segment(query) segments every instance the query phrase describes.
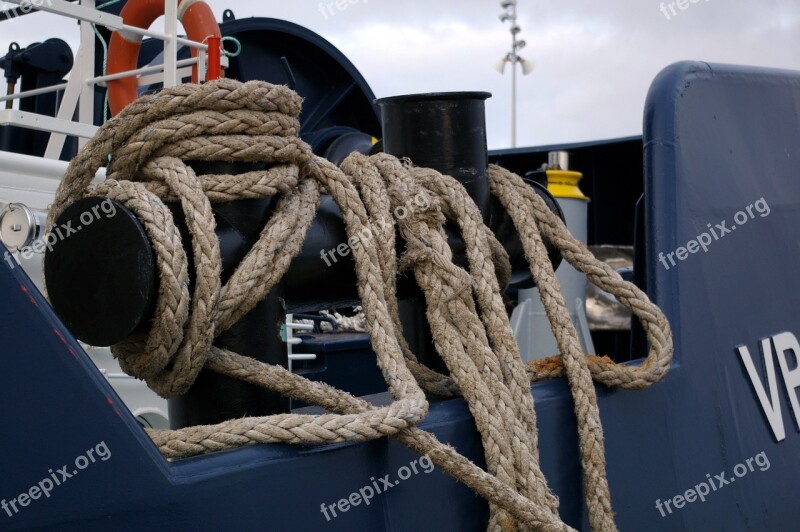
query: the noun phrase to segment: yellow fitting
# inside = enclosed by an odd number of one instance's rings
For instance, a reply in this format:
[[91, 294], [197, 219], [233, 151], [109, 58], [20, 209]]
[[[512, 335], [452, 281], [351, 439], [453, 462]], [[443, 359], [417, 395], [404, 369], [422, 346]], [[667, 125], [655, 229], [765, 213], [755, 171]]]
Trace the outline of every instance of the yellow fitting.
[[573, 171], [555, 170], [546, 170], [548, 181], [548, 190], [557, 198], [569, 198], [590, 201], [590, 198], [584, 195], [578, 186], [578, 182], [583, 178], [582, 173]]

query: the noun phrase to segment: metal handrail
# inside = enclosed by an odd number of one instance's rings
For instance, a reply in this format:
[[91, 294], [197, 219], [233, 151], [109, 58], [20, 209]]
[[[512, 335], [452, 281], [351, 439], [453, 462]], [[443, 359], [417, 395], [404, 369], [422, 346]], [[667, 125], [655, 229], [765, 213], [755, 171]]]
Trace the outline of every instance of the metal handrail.
[[[117, 73], [94, 77], [86, 80], [86, 84], [98, 84], [113, 80], [136, 76], [143, 74], [148, 74], [154, 72], [159, 72], [164, 70], [164, 64], [160, 65], [154, 65], [143, 67], [137, 69], [125, 71]], [[176, 67], [180, 68], [196, 64], [200, 61], [201, 57], [196, 57], [180, 60], [176, 62]]]
[[37, 89], [33, 89], [21, 92], [3, 96], [0, 96], [0, 103], [21, 98], [46, 94], [63, 90], [67, 88], [67, 83], [63, 83], [61, 84], [53, 85]]
[[[133, 33], [166, 41], [166, 38], [171, 36], [170, 35], [151, 30], [125, 24], [123, 24], [121, 30]], [[176, 36], [175, 39], [176, 43], [195, 48], [207, 51], [208, 47], [207, 44]]]
[[[57, 158], [61, 151], [66, 135], [75, 135], [79, 137], [79, 146], [85, 143], [85, 124], [93, 124], [94, 94], [93, 86], [113, 80], [149, 74], [148, 79], [157, 76], [166, 88], [179, 82], [179, 70], [197, 64], [201, 80], [205, 75], [205, 63], [209, 46], [204, 42], [199, 42], [178, 36], [178, 0], [165, 0], [165, 33], [125, 24], [121, 16], [95, 9], [95, 0], [82, 0], [78, 3], [72, 3], [68, 0], [43, 0], [36, 3], [35, 9], [67, 17], [80, 21], [81, 31], [81, 43], [77, 54], [78, 58], [71, 72], [69, 82], [48, 87], [0, 96], [0, 103], [27, 97], [65, 91], [57, 117], [46, 117], [27, 112], [24, 117], [15, 112], [5, 113], [3, 122], [48, 131], [52, 134], [44, 157]], [[123, 31], [160, 40], [164, 42], [164, 63], [100, 76], [94, 76], [95, 39], [93, 25], [103, 26], [113, 31]], [[199, 51], [195, 58], [177, 60], [177, 45], [187, 46]], [[7, 0], [12, 3], [23, 6], [32, 0]], [[78, 119], [76, 123], [70, 119], [78, 108]], [[227, 61], [222, 56], [222, 65], [226, 67]]]

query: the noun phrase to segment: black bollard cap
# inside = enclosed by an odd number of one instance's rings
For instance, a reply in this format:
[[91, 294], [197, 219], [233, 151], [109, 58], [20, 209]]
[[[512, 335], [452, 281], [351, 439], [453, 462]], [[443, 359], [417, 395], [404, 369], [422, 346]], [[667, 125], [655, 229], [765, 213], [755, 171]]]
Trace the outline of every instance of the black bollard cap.
[[400, 158], [409, 157], [416, 166], [432, 168], [443, 174], [451, 176], [463, 184], [483, 214], [487, 216], [490, 193], [486, 175], [488, 163], [485, 116], [485, 100], [492, 95], [487, 92], [451, 92], [443, 93], [414, 94], [377, 99], [376, 104], [380, 106], [383, 125], [383, 148], [385, 152]]
[[49, 299], [55, 311], [70, 330], [79, 339], [93, 346], [109, 346], [128, 338], [151, 315], [158, 285], [156, 276], [155, 257], [143, 227], [134, 214], [120, 203], [106, 198], [84, 198], [70, 205], [56, 220], [51, 235], [45, 236], [51, 244], [45, 253], [44, 272]]

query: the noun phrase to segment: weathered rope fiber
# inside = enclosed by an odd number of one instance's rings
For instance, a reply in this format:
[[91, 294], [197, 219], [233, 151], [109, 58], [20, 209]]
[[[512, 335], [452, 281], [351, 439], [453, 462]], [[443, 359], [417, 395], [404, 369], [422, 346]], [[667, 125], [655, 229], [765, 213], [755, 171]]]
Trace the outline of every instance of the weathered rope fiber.
[[[144, 225], [158, 259], [160, 294], [150, 331], [111, 348], [125, 371], [141, 379], [165, 398], [185, 393], [203, 367], [321, 406], [331, 413], [319, 416], [292, 414], [230, 420], [218, 425], [147, 431], [166, 458], [176, 458], [257, 443], [329, 443], [391, 436], [422, 455], [490, 501], [490, 530], [570, 530], [558, 516], [558, 504], [540, 469], [536, 418], [529, 382], [566, 375], [575, 403], [587, 505], [592, 530], [615, 530], [605, 466], [604, 440], [593, 381], [637, 390], [663, 378], [672, 358], [671, 332], [666, 318], [646, 295], [592, 255], [519, 177], [498, 167], [489, 168], [490, 189], [508, 211], [518, 229], [562, 355], [524, 366], [500, 294], [511, 270], [505, 252], [483, 222], [477, 208], [457, 180], [384, 154], [368, 157], [354, 153], [338, 168], [317, 156], [298, 138], [301, 98], [288, 88], [261, 82], [242, 83], [224, 79], [201, 85], [182, 85], [140, 98], [102, 127], [71, 163], [50, 211], [49, 226], [68, 204], [87, 196], [109, 196], [132, 210]], [[366, 327], [394, 402], [379, 408], [337, 389], [213, 346], [213, 340], [251, 310], [278, 283], [301, 248], [323, 193], [330, 194], [341, 208], [348, 236], [358, 235], [360, 245], [352, 247]], [[584, 356], [541, 237], [559, 247], [565, 259], [601, 288], [615, 295], [642, 321], [650, 342], [650, 352], [639, 366], [621, 366], [606, 358]], [[211, 203], [273, 196], [281, 197], [260, 238], [224, 286], [220, 280], [220, 254]], [[468, 404], [482, 438], [488, 471], [484, 471], [430, 434], [415, 427], [429, 410], [425, 392], [445, 396], [462, 395]], [[443, 376], [417, 362], [402, 337], [396, 292], [396, 277], [400, 269], [410, 270], [424, 293], [435, 345], [451, 373]], [[239, 175], [195, 175], [187, 160], [268, 163], [268, 169]], [[166, 202], [180, 202], [188, 224], [195, 275], [193, 294], [189, 294], [188, 257]], [[443, 227], [448, 219], [460, 228], [468, 253], [468, 268], [455, 266]], [[90, 187], [93, 175], [111, 157], [105, 182]], [[396, 232], [408, 245], [402, 257], [395, 256]], [[407, 199], [421, 195], [428, 199], [423, 207], [409, 208]], [[395, 216], [401, 206], [407, 207], [405, 216]]]

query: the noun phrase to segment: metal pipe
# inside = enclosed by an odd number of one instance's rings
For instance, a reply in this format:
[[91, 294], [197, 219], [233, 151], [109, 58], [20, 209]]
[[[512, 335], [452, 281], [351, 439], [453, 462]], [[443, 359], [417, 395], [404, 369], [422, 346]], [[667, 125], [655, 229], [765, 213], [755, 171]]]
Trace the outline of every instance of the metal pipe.
[[548, 153], [548, 160], [547, 169], [553, 169], [567, 171], [569, 170], [569, 153], [566, 151], [553, 151]]
[[[168, 401], [170, 425], [174, 428], [203, 424], [212, 424], [244, 416], [260, 416], [290, 412], [290, 399], [275, 392], [204, 369], [187, 393]], [[285, 318], [283, 301], [285, 297], [283, 283], [278, 283], [268, 295], [234, 325], [215, 339], [214, 345], [266, 363], [288, 367], [287, 348], [281, 338], [280, 330]], [[219, 239], [222, 253], [222, 282], [226, 283], [233, 272], [259, 238], [260, 231], [278, 200], [274, 198], [243, 200], [213, 205], [217, 223], [216, 234]], [[193, 165], [198, 173], [235, 173], [259, 166], [234, 163], [195, 163]], [[188, 230], [182, 220], [180, 208], [176, 206], [173, 211], [183, 233], [188, 238]]]
[[[86, 85], [96, 84], [118, 79], [156, 72], [164, 71], [164, 65], [152, 65], [150, 66], [142, 67], [137, 69], [90, 78], [85, 81]], [[191, 58], [178, 61], [175, 65], [179, 68], [196, 64], [198, 62], [198, 58]]]
[[512, 5], [512, 28], [511, 32], [512, 38], [511, 77], [512, 81], [511, 126], [511, 147], [516, 148], [516, 133], [517, 129], [516, 124], [516, 70], [519, 57], [517, 54], [517, 35], [513, 28], [515, 27], [517, 18], [517, 6], [515, 1]]
[[177, 69], [177, 62], [178, 0], [165, 0], [165, 29], [166, 37], [163, 43], [164, 69], [164, 78], [163, 85], [165, 88], [174, 86], [178, 84]]
[[[74, 76], [79, 76], [79, 80], [85, 80], [95, 75], [95, 67], [94, 60], [96, 52], [96, 43], [95, 28], [89, 21], [81, 19], [80, 26], [80, 34], [79, 61], [71, 71], [70, 82]], [[95, 99], [95, 88], [80, 84], [77, 109], [71, 109], [73, 113], [77, 110], [78, 121], [83, 124], [94, 125]], [[103, 16], [111, 15], [95, 9], [95, 0], [82, 0], [79, 7], [88, 9]], [[78, 150], [82, 149], [88, 142], [88, 138], [77, 138]], [[72, 120], [73, 116], [68, 109], [63, 116], [60, 108], [58, 114], [68, 120]], [[56, 157], [60, 156], [60, 151], [52, 154]], [[116, 17], [121, 25], [122, 18]], [[70, 93], [70, 102], [73, 97]]]
[[[433, 168], [443, 174], [452, 176], [463, 184], [487, 221], [491, 197], [487, 173], [488, 161], [485, 121], [485, 100], [491, 95], [486, 92], [459, 92], [409, 95], [379, 99], [376, 103], [380, 106], [383, 126], [383, 140], [385, 152], [401, 158], [408, 157], [417, 166]], [[435, 348], [430, 326], [425, 319], [426, 303], [423, 292], [412, 279], [400, 283], [400, 315], [406, 340], [420, 362], [437, 371], [445, 373], [449, 370]], [[459, 234], [448, 226], [446, 231], [457, 262], [465, 263], [465, 247]]]
[[487, 174], [488, 161], [485, 119], [485, 100], [491, 96], [488, 92], [455, 92], [449, 93], [415, 94], [380, 99], [375, 102], [381, 107], [384, 149], [387, 153], [400, 157], [409, 157], [416, 166], [433, 168], [443, 174], [452, 176], [462, 183], [483, 214], [487, 213], [490, 195]]
[[[149, 37], [155, 38], [166, 42], [173, 36], [168, 33], [162, 33], [155, 31], [125, 24], [122, 25], [122, 30]], [[203, 43], [197, 42], [186, 38], [175, 36], [174, 39], [177, 44], [181, 44], [189, 47], [207, 50], [207, 45]]]
[[8, 110], [12, 109], [13, 105], [13, 98], [15, 90], [16, 85], [16, 81], [9, 81], [7, 84], [7, 97], [5, 97], [6, 104], [5, 107]]
[[34, 96], [56, 92], [66, 89], [68, 83], [64, 83], [36, 89], [29, 90], [14, 94], [15, 87], [15, 83], [8, 83], [8, 95], [0, 97], [0, 102], [6, 102], [6, 109], [11, 109], [10, 103], [14, 100]]
[[208, 64], [206, 76], [206, 81], [215, 80], [221, 78], [221, 37], [215, 36], [208, 36]]

